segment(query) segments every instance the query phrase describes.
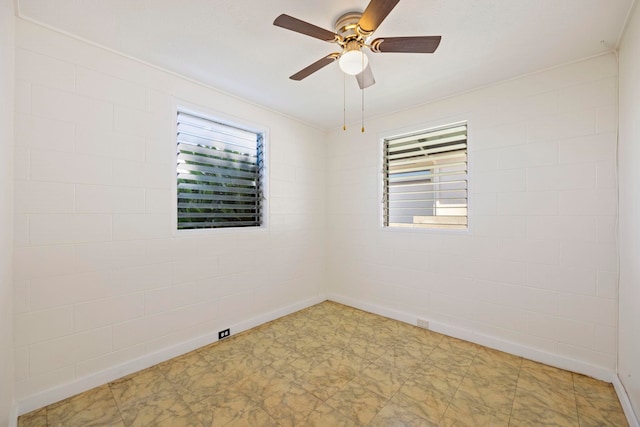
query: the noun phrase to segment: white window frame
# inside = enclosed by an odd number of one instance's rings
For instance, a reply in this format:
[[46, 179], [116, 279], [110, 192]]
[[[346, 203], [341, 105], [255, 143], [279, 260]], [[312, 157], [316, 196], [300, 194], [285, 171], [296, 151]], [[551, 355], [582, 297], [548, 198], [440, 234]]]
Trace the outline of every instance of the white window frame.
[[[471, 216], [473, 201], [471, 170], [473, 153], [470, 148], [472, 136], [472, 119], [467, 115], [458, 115], [439, 119], [383, 132], [378, 135], [378, 204], [378, 227], [382, 232], [403, 233], [426, 233], [449, 234], [466, 234], [472, 231], [473, 222]], [[385, 141], [390, 139], [399, 138], [450, 126], [450, 125], [465, 122], [467, 126], [467, 227], [463, 229], [440, 228], [434, 227], [401, 227], [385, 226], [384, 208], [385, 180]]]
[[[245, 120], [205, 107], [180, 100], [174, 100], [172, 108], [172, 135], [170, 147], [171, 151], [171, 165], [172, 189], [171, 193], [172, 209], [171, 234], [175, 236], [236, 232], [250, 232], [269, 229], [269, 170], [269, 128], [265, 126]], [[178, 229], [177, 194], [177, 186], [176, 171], [178, 156], [176, 144], [177, 128], [177, 116], [179, 112], [201, 116], [221, 124], [227, 125], [262, 135], [263, 156], [262, 187], [262, 196], [263, 200], [261, 212], [261, 224], [257, 226], [235, 227], [202, 228], [192, 229]]]

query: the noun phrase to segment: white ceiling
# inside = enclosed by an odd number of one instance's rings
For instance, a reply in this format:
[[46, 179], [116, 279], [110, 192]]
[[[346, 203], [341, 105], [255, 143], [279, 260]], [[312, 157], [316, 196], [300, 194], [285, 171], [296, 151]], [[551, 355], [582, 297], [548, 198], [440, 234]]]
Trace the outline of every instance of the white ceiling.
[[[328, 130], [342, 127], [343, 75], [336, 64], [332, 64], [300, 82], [289, 80], [289, 76], [329, 53], [338, 51], [337, 46], [274, 26], [272, 22], [282, 12], [332, 31], [335, 19], [348, 10], [363, 11], [369, 0], [268, 0], [18, 0], [21, 15], [147, 62], [175, 72]], [[373, 36], [443, 35], [442, 41], [435, 54], [368, 54], [377, 83], [365, 91], [367, 117], [380, 115], [499, 81], [610, 51], [615, 48], [634, 0], [401, 0]], [[355, 78], [349, 77], [346, 82], [347, 96], [347, 122], [360, 120], [360, 94]]]

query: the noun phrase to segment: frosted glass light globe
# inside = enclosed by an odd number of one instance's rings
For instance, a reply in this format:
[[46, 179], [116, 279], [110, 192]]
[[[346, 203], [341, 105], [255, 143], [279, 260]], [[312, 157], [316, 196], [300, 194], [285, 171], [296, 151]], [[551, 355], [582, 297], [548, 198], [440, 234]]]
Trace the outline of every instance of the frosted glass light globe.
[[350, 75], [356, 75], [360, 73], [367, 67], [368, 63], [368, 59], [366, 55], [362, 51], [358, 50], [351, 50], [342, 54], [339, 59], [339, 65], [342, 71]]

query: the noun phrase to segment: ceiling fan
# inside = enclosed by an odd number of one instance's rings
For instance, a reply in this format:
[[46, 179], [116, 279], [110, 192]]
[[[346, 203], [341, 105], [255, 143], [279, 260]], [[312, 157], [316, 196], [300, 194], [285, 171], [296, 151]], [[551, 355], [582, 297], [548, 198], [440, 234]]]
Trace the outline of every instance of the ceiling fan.
[[369, 38], [400, 0], [371, 0], [364, 12], [348, 12], [338, 18], [335, 24], [335, 33], [285, 14], [278, 16], [273, 24], [280, 27], [332, 43], [337, 43], [343, 51], [330, 54], [292, 75], [290, 79], [299, 81], [337, 60], [343, 72], [355, 76], [362, 90], [374, 84], [375, 80], [363, 48], [368, 48], [371, 52], [378, 53], [394, 52], [405, 53], [433, 53], [437, 48], [441, 40], [441, 36], [394, 37], [384, 38], [377, 38], [369, 42]]

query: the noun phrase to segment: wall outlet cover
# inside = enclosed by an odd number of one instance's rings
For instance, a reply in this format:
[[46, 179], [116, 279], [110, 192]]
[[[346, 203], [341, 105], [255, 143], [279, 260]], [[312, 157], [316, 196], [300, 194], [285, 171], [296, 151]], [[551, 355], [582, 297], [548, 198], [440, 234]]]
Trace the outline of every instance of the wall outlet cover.
[[427, 320], [421, 319], [417, 319], [417, 326], [425, 329], [429, 329], [429, 323]]

